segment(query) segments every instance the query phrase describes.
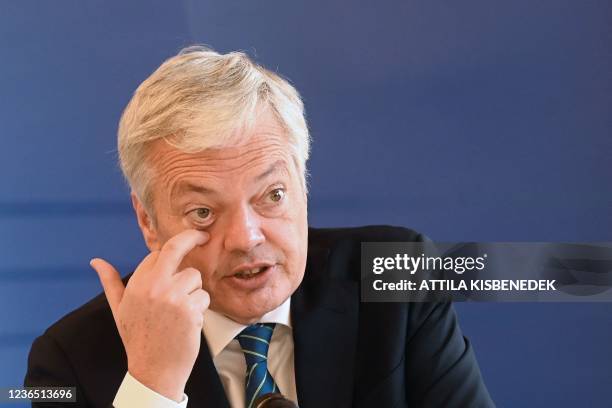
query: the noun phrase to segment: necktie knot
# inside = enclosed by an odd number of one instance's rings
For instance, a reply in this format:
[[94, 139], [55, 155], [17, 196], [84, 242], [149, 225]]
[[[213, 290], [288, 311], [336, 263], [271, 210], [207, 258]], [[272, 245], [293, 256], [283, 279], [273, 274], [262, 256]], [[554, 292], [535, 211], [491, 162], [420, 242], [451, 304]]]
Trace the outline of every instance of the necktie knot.
[[240, 344], [245, 355], [247, 366], [267, 360], [267, 356], [270, 342], [273, 332], [275, 324], [267, 323], [257, 323], [246, 328], [236, 337]]

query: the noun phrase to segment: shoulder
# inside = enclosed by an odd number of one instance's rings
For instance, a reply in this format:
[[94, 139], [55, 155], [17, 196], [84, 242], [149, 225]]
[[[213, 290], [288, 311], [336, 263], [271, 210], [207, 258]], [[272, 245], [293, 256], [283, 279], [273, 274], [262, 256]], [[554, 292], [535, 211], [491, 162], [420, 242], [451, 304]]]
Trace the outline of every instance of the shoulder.
[[72, 351], [81, 349], [84, 345], [99, 344], [103, 343], [107, 344], [120, 339], [118, 335], [111, 311], [105, 296], [102, 292], [89, 301], [66, 315], [54, 323], [46, 330], [44, 334], [50, 337], [60, 346]]
[[28, 366], [24, 382], [27, 386], [37, 386], [48, 385], [77, 386], [77, 398], [83, 401], [102, 401], [110, 403], [127, 369], [127, 359], [109, 307], [104, 295], [100, 294], [54, 323], [40, 336], [34, 340], [28, 358]]
[[[71, 368], [74, 373], [81, 377], [95, 376], [95, 371], [106, 374], [109, 378], [113, 378], [112, 374], [121, 377], [125, 372], [127, 365], [124, 349], [105, 295], [101, 293], [49, 326], [34, 342], [30, 354], [30, 358], [46, 359], [50, 353], [57, 354], [52, 357], [53, 361], [62, 361]], [[30, 361], [32, 365], [37, 361]], [[96, 370], [90, 369], [96, 366]]]

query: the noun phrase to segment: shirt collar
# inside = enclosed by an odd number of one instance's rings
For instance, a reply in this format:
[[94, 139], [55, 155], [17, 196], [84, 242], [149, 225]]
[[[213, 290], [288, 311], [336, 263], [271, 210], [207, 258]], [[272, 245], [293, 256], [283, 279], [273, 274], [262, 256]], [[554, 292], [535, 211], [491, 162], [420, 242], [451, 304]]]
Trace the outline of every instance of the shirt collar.
[[[219, 353], [247, 326], [234, 321], [226, 316], [208, 308], [204, 313], [203, 326], [203, 330], [212, 358], [216, 358]], [[259, 322], [264, 323], [275, 323], [284, 325], [291, 328], [290, 313], [290, 297], [278, 307], [263, 315]]]

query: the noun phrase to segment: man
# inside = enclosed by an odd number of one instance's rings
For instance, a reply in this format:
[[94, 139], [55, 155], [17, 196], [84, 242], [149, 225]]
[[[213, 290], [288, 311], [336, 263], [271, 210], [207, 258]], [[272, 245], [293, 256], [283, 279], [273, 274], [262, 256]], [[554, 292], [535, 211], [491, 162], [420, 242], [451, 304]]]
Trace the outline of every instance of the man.
[[222, 55], [202, 47], [189, 48], [164, 63], [140, 85], [123, 113], [118, 134], [120, 164], [132, 191], [131, 196], [137, 219], [150, 253], [124, 281], [109, 261], [94, 258], [90, 264], [97, 272], [105, 292], [50, 327], [32, 346], [25, 382], [27, 386], [77, 386], [77, 407], [158, 407], [250, 407], [263, 393], [279, 392], [302, 407], [437, 406], [492, 407], [469, 342], [463, 338], [449, 303], [359, 303], [360, 247], [361, 241], [420, 241], [424, 237], [410, 230], [390, 227], [369, 227], [350, 229], [308, 229], [306, 167], [309, 151], [309, 136], [299, 95], [289, 83], [238, 53]]

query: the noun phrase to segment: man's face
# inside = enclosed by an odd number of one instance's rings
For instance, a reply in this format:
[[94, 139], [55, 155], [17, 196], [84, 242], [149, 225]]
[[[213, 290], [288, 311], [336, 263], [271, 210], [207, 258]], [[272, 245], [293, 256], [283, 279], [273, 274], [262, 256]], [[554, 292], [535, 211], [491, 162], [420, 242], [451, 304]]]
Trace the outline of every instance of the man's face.
[[183, 153], [160, 140], [152, 144], [148, 162], [154, 166], [156, 177], [152, 183], [153, 207], [155, 223], [147, 232], [141, 223], [149, 248], [153, 250], [158, 249], [169, 239], [183, 230], [192, 228], [209, 232], [209, 242], [195, 248], [184, 258], [181, 268], [193, 267], [201, 271], [204, 290], [209, 292], [211, 299], [210, 308], [242, 323], [249, 323], [257, 320], [260, 316], [277, 307], [293, 293], [302, 280], [305, 268], [307, 249], [307, 209], [306, 196], [299, 173], [290, 154], [283, 128], [271, 113], [265, 113], [240, 146], [208, 150], [194, 154]]

